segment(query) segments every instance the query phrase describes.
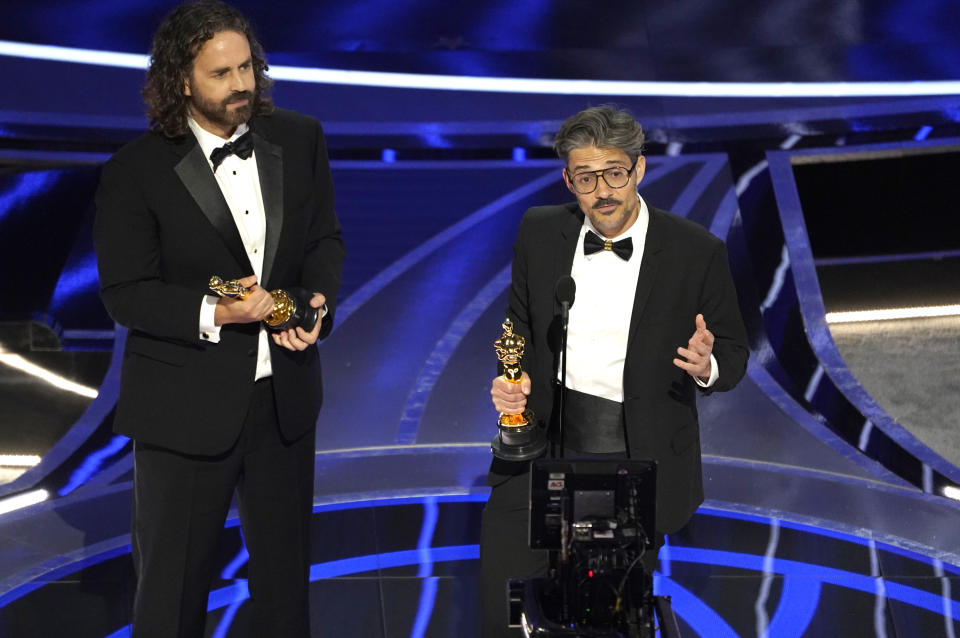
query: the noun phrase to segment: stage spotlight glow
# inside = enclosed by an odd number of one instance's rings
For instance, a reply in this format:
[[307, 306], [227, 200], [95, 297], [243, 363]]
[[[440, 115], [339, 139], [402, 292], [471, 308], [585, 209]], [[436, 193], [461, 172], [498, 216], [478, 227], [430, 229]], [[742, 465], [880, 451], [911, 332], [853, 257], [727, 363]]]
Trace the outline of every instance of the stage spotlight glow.
[[948, 485], [943, 487], [943, 495], [949, 498], [956, 500], [960, 500], [960, 489], [954, 486]]
[[[677, 82], [491, 77], [360, 71], [356, 70], [278, 66], [270, 66], [270, 76], [276, 80], [310, 83], [407, 89], [446, 90], [531, 94], [547, 94], [619, 96], [729, 97], [778, 98], [807, 97], [876, 97], [953, 95], [960, 94], [960, 80], [889, 82]], [[0, 40], [0, 55], [125, 68], [144, 69], [150, 59], [147, 55], [45, 45]]]
[[3, 514], [45, 501], [49, 498], [49, 494], [46, 490], [40, 489], [24, 493], [15, 496], [0, 500], [0, 514]]
[[960, 315], [960, 304], [951, 305], [868, 310], [864, 311], [828, 312], [825, 316], [827, 322], [832, 324], [857, 322], [938, 317]]
[[0, 346], [0, 363], [1, 363], [42, 380], [60, 389], [74, 393], [91, 399], [98, 397], [98, 391], [93, 388], [79, 384], [26, 360], [22, 356], [10, 353]]
[[6, 455], [0, 454], [0, 466], [5, 467], [31, 467], [37, 465], [40, 461], [40, 456], [36, 455]]

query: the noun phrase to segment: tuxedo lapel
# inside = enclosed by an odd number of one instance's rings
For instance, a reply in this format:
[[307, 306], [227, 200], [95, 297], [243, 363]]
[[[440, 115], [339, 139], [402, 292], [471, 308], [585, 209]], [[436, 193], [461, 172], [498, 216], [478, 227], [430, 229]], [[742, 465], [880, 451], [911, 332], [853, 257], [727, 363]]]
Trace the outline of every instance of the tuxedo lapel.
[[254, 272], [247, 255], [240, 235], [228, 206], [199, 144], [194, 143], [190, 149], [173, 168], [201, 211], [217, 231], [225, 243], [229, 251], [239, 264], [247, 268], [249, 273]]
[[265, 215], [266, 231], [261, 282], [267, 286], [276, 256], [282, 230], [284, 198], [283, 189], [283, 155], [281, 146], [271, 143], [255, 132], [252, 133]]
[[[574, 256], [579, 238], [579, 234], [583, 224], [584, 215], [577, 204], [574, 203], [566, 207], [568, 213], [559, 225], [559, 239], [554, 256], [553, 278], [549, 285], [555, 286], [557, 281], [563, 276], [571, 274]], [[554, 315], [560, 311], [559, 302], [554, 294]]]
[[649, 212], [649, 222], [645, 240], [641, 265], [638, 278], [630, 324], [627, 349], [629, 351], [645, 309], [647, 300], [656, 280], [662, 251], [665, 243], [660, 212], [650, 207]]

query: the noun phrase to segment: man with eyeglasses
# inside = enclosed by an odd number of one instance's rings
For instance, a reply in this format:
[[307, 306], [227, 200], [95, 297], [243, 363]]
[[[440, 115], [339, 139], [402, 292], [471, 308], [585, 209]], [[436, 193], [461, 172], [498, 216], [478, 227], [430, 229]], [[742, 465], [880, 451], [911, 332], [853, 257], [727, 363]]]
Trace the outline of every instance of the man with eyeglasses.
[[[703, 499], [696, 393], [730, 390], [744, 376], [748, 354], [746, 336], [723, 242], [695, 223], [648, 205], [636, 190], [645, 173], [642, 126], [628, 112], [605, 106], [586, 109], [568, 119], [560, 128], [553, 146], [564, 163], [563, 180], [577, 201], [565, 205], [534, 207], [523, 216], [516, 240], [507, 315], [526, 342], [522, 383], [509, 383], [503, 376], [493, 379], [491, 393], [494, 406], [504, 414], [516, 414], [529, 407], [548, 429], [552, 445], [548, 454], [560, 455], [554, 410], [557, 390], [556, 363], [560, 353], [559, 324], [560, 305], [554, 291], [559, 278], [570, 274], [576, 283], [576, 299], [569, 313], [563, 443], [564, 457], [655, 459], [658, 463], [656, 548], [663, 544], [663, 534], [677, 531], [687, 523]], [[513, 463], [494, 457], [488, 477], [493, 492], [484, 511], [481, 545], [482, 637], [521, 635], [519, 628], [508, 629], [507, 580], [544, 574], [548, 553], [528, 548], [529, 463]], [[658, 563], [655, 551], [642, 560], [649, 575]]]

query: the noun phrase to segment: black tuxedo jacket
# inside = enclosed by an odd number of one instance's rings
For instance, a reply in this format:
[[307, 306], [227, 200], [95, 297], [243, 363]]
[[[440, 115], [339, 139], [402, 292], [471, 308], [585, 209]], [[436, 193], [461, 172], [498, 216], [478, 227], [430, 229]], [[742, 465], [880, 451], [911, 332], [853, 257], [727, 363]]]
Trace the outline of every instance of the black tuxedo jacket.
[[[685, 524], [703, 499], [698, 419], [695, 399], [698, 386], [687, 373], [673, 364], [677, 347], [684, 347], [695, 330], [695, 316], [701, 312], [715, 339], [713, 352], [719, 369], [719, 380], [705, 392], [728, 390], [740, 380], [745, 371], [748, 354], [746, 336], [723, 242], [695, 223], [649, 206], [650, 218], [632, 312], [623, 379], [625, 417], [631, 457], [658, 461], [657, 530], [671, 533]], [[576, 202], [561, 206], [536, 207], [527, 211], [520, 225], [515, 245], [508, 313], [516, 325], [516, 331], [528, 338], [522, 366], [531, 376], [532, 390], [527, 404], [545, 424], [552, 423], [556, 363], [560, 348], [560, 309], [555, 297], [555, 283], [570, 272], [584, 216]], [[494, 461], [490, 478], [493, 485], [510, 469]]]
[[[140, 441], [187, 453], [210, 455], [226, 451], [237, 440], [254, 382], [259, 324], [224, 324], [219, 344], [201, 341], [198, 326], [200, 306], [212, 274], [229, 280], [254, 274], [226, 201], [193, 133], [174, 140], [150, 131], [123, 148], [104, 165], [96, 199], [97, 213], [94, 231], [102, 298], [113, 319], [129, 329], [124, 356], [120, 392], [113, 429]], [[288, 111], [278, 110], [250, 121], [266, 219], [266, 235], [261, 285], [269, 289], [297, 286], [325, 294], [328, 310], [319, 336], [326, 337], [332, 325], [344, 251], [334, 207], [333, 189], [323, 132], [317, 120]], [[279, 422], [284, 437], [293, 440], [313, 427], [322, 401], [320, 364], [316, 347], [295, 353], [274, 345], [269, 341]]]

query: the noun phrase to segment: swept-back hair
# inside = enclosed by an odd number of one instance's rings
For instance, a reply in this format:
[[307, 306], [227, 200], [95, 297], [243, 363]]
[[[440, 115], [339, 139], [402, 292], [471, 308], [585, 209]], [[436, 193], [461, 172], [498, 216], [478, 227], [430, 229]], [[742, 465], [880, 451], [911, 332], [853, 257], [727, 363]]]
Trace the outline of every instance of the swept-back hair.
[[184, 93], [184, 83], [191, 73], [195, 57], [205, 42], [221, 31], [234, 31], [246, 37], [250, 47], [255, 78], [253, 114], [269, 113], [274, 107], [268, 95], [272, 80], [265, 74], [268, 69], [262, 46], [256, 39], [248, 22], [236, 9], [216, 0], [205, 0], [180, 5], [168, 14], [160, 24], [153, 38], [150, 62], [142, 95], [147, 105], [151, 129], [158, 131], [168, 137], [181, 137], [188, 131], [187, 118], [188, 97]]
[[629, 111], [606, 105], [586, 109], [568, 118], [562, 125], [556, 135], [553, 146], [559, 157], [566, 163], [570, 152], [575, 149], [591, 146], [599, 148], [612, 148], [622, 150], [634, 163], [642, 153], [645, 139], [642, 127]]

